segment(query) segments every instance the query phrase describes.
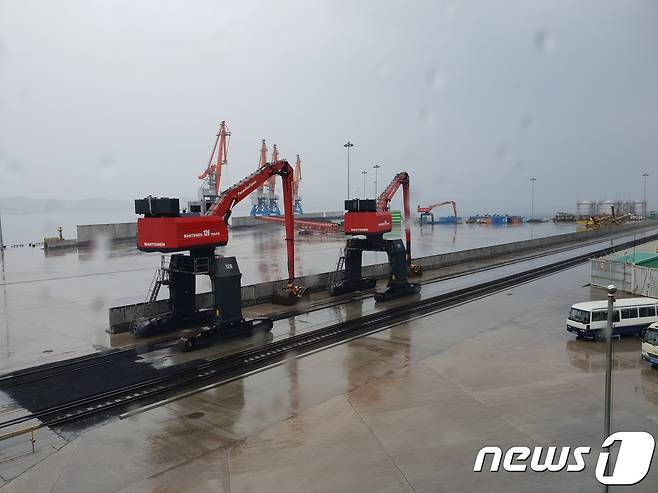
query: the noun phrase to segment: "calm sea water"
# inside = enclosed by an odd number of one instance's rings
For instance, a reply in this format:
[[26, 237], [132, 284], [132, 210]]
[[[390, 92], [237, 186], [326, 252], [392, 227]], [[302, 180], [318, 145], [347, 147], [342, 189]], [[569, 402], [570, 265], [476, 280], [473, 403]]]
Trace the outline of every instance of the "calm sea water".
[[57, 227], [62, 226], [64, 238], [77, 238], [76, 224], [96, 224], [120, 222], [134, 222], [137, 216], [133, 213], [115, 212], [78, 213], [26, 214], [2, 214], [1, 221], [4, 244], [9, 245], [43, 241], [43, 237], [52, 237], [57, 236]]

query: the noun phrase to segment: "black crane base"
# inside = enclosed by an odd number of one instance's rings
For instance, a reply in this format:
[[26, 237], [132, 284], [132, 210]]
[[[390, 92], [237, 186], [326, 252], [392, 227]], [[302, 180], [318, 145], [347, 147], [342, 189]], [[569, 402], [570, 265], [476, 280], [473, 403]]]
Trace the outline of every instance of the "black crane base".
[[366, 278], [352, 280], [348, 279], [337, 282], [329, 287], [328, 292], [329, 290], [330, 295], [335, 296], [357, 291], [369, 290], [374, 288], [376, 284], [376, 279]]
[[141, 319], [132, 324], [129, 331], [136, 337], [147, 337], [179, 329], [183, 327], [208, 323], [213, 319], [213, 314], [211, 310], [203, 310], [201, 311], [196, 311], [190, 314], [182, 315], [178, 315], [170, 313], [155, 316]]
[[194, 330], [178, 339], [178, 347], [184, 351], [191, 351], [212, 345], [215, 341], [241, 337], [249, 337], [256, 334], [269, 332], [273, 327], [273, 320], [265, 317], [264, 319], [240, 320], [229, 322], [221, 322], [217, 321], [207, 326]]
[[421, 289], [421, 285], [413, 283], [406, 283], [389, 286], [385, 291], [376, 293], [374, 297], [376, 302], [381, 302], [390, 300], [396, 298], [413, 294], [419, 293]]

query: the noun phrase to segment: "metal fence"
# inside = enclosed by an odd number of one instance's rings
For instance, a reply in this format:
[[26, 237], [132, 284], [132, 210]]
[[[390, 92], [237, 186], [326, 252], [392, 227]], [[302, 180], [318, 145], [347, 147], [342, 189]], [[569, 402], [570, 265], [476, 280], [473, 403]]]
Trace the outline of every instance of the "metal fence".
[[650, 268], [603, 259], [593, 259], [590, 261], [591, 273], [591, 284], [594, 286], [600, 286], [604, 287], [610, 284], [614, 284], [619, 290], [640, 295], [652, 297], [658, 297], [658, 269]]

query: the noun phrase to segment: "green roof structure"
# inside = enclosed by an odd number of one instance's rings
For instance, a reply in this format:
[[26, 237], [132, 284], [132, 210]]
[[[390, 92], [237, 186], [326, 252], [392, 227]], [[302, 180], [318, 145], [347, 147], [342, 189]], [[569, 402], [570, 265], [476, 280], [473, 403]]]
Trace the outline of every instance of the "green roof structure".
[[658, 268], [658, 253], [642, 252], [635, 252], [635, 253], [622, 256], [612, 259], [617, 262], [651, 268]]

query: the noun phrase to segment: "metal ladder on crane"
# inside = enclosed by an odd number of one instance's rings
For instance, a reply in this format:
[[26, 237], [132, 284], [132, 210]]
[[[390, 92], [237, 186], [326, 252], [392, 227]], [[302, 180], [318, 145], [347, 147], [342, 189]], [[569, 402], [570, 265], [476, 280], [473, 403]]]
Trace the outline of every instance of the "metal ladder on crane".
[[346, 247], [341, 248], [335, 271], [329, 273], [327, 283], [327, 289], [334, 284], [340, 280], [344, 274], [345, 264]]
[[148, 305], [154, 303], [157, 299], [161, 287], [168, 284], [168, 272], [169, 270], [166, 262], [166, 258], [163, 254], [161, 257], [161, 264], [159, 268], [157, 268], [150, 283], [144, 303], [138, 305], [135, 315], [132, 319], [129, 325], [129, 331], [133, 332], [136, 325], [139, 321], [143, 319], [144, 313]]

